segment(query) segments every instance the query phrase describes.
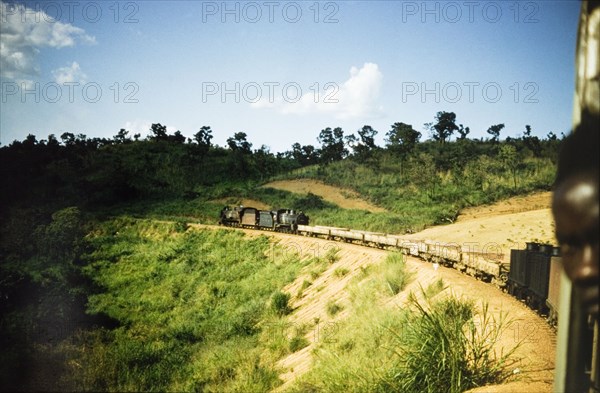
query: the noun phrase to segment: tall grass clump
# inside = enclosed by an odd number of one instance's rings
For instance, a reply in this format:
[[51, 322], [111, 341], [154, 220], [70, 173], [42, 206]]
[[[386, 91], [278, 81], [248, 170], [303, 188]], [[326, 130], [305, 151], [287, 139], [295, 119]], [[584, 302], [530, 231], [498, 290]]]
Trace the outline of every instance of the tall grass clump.
[[325, 255], [325, 259], [331, 264], [332, 264], [340, 260], [341, 256], [339, 254], [340, 248], [338, 247], [334, 247], [328, 249]]
[[518, 343], [506, 352], [497, 353], [495, 346], [508, 322], [505, 315], [500, 315], [498, 319], [490, 315], [487, 304], [483, 304], [478, 314], [473, 302], [451, 297], [435, 302], [428, 299], [423, 291], [426, 300], [420, 302], [412, 293], [409, 302], [414, 314], [401, 330], [394, 330], [396, 365], [378, 384], [378, 390], [413, 393], [434, 393], [441, 392], [458, 393], [475, 387], [500, 383], [511, 375], [509, 368], [514, 362], [512, 356], [520, 344]]
[[290, 299], [291, 295], [288, 293], [277, 291], [272, 295], [271, 300], [271, 306], [274, 312], [280, 315], [285, 315], [289, 314], [292, 310], [288, 303]]
[[412, 275], [406, 271], [406, 265], [402, 254], [398, 252], [393, 252], [388, 254], [385, 260], [379, 268], [382, 282], [389, 291], [391, 295], [395, 295], [402, 291], [406, 286], [411, 278]]

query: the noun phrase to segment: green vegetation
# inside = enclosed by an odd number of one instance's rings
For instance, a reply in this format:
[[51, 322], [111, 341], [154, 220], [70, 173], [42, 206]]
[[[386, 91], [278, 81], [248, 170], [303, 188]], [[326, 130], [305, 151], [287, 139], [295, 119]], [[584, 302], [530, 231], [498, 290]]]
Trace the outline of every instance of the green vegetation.
[[511, 374], [508, 370], [513, 361], [511, 357], [520, 344], [498, 356], [493, 348], [509, 321], [503, 314], [497, 320], [490, 316], [487, 305], [483, 304], [479, 312], [472, 302], [441, 295], [445, 285], [439, 279], [417, 295], [409, 294], [409, 308], [391, 310], [381, 306], [379, 302], [393, 295], [386, 288], [389, 283], [389, 265], [401, 267], [395, 270], [397, 281], [405, 282], [396, 293], [401, 292], [410, 280], [410, 276], [399, 262], [402, 256], [391, 254], [385, 262], [355, 279], [351, 290], [352, 312], [347, 319], [335, 323], [335, 334], [320, 342], [315, 352], [316, 362], [313, 368], [293, 385], [291, 392], [448, 392], [457, 393], [475, 387], [505, 381]]
[[173, 224], [142, 220], [118, 219], [102, 224], [88, 240], [95, 250], [86, 257], [85, 272], [100, 290], [89, 297], [89, 312], [104, 314], [117, 321], [119, 326], [113, 330], [102, 329], [84, 334], [76, 362], [81, 365], [79, 385], [83, 390], [146, 390], [161, 391], [170, 390], [237, 391], [242, 392], [268, 390], [278, 383], [277, 373], [272, 362], [261, 360], [263, 350], [259, 343], [260, 323], [271, 311], [267, 305], [271, 298], [274, 313], [287, 314], [289, 295], [275, 291], [293, 279], [301, 264], [296, 260], [272, 260], [269, 255], [271, 248], [266, 238], [245, 239], [242, 233], [231, 231], [180, 231], [178, 222]]
[[338, 254], [340, 250], [338, 247], [332, 247], [334, 248], [329, 248], [326, 253], [325, 258], [330, 264], [332, 264], [336, 262], [341, 258]]
[[271, 303], [273, 311], [280, 315], [287, 315], [292, 311], [288, 304], [291, 296], [287, 293], [281, 292], [279, 291], [274, 293], [271, 299]]
[[[189, 140], [179, 132], [169, 135], [162, 124], [153, 124], [146, 139], [122, 129], [112, 138], [94, 138], [68, 133], [39, 140], [33, 135], [0, 148], [0, 284], [1, 390], [154, 390], [263, 391], [277, 385], [276, 359], [306, 346], [306, 327], [297, 326], [293, 334], [268, 334], [288, 323], [290, 295], [281, 291], [305, 265], [308, 277], [296, 294], [297, 298], [325, 271], [340, 259], [338, 248], [330, 248], [324, 257], [300, 261], [290, 253], [275, 253], [264, 237], [249, 239], [229, 231], [206, 232], [193, 228], [194, 223], [215, 223], [225, 200], [251, 198], [273, 206], [304, 210], [315, 224], [394, 233], [415, 232], [429, 225], [453, 222], [460, 209], [538, 190], [549, 190], [554, 177], [556, 156], [561, 141], [551, 132], [545, 140], [534, 136], [527, 125], [520, 138], [500, 138], [503, 123], [489, 127], [490, 140], [468, 139], [469, 128], [458, 124], [454, 113], [439, 112], [427, 127], [434, 139], [420, 142], [421, 133], [399, 121], [386, 133], [385, 147], [375, 145], [376, 130], [366, 125], [350, 136], [340, 128], [325, 128], [318, 134], [319, 147], [294, 143], [290, 151], [273, 154], [265, 145], [255, 150], [244, 132], [235, 132], [224, 147], [213, 145], [211, 127], [204, 126]], [[339, 350], [354, 353], [362, 362], [348, 360], [342, 373], [332, 361], [329, 373], [318, 367], [328, 389], [371, 391], [386, 375], [380, 363], [381, 345], [400, 350], [405, 344], [387, 334], [414, 318], [377, 310], [376, 299], [401, 293], [409, 280], [400, 255], [393, 255], [381, 265], [362, 269], [352, 306], [331, 302], [326, 311], [335, 316], [344, 306], [352, 317], [345, 323], [360, 335], [339, 341]], [[260, 187], [272, 179], [314, 179], [356, 191], [360, 197], [388, 210], [382, 213], [341, 209], [313, 194], [301, 195]], [[378, 371], [367, 378], [361, 373], [366, 364]], [[332, 274], [344, 278], [350, 271], [338, 266]], [[443, 290], [441, 282], [427, 291], [427, 296]], [[361, 329], [365, 320], [375, 325]], [[320, 292], [325, 284], [321, 282], [314, 290]], [[345, 376], [337, 387], [338, 374]], [[368, 296], [361, 288], [371, 288]]]
[[326, 305], [326, 310], [328, 315], [330, 316], [334, 316], [338, 313], [344, 309], [344, 307], [337, 302], [330, 300]]
[[450, 297], [437, 302], [420, 303], [413, 295], [409, 302], [415, 309], [403, 329], [391, 330], [395, 337], [394, 350], [398, 363], [378, 384], [378, 390], [417, 393], [423, 392], [434, 393], [445, 391], [452, 393], [459, 393], [475, 387], [498, 383], [507, 379], [511, 374], [509, 366], [515, 363], [511, 357], [519, 344], [505, 353], [497, 355], [493, 347], [498, 341], [507, 321], [503, 315], [497, 320], [490, 316], [487, 306], [484, 302], [480, 316], [476, 317], [474, 303]]
[[415, 232], [434, 224], [445, 224], [453, 222], [462, 208], [491, 203], [511, 196], [529, 193], [538, 190], [549, 190], [555, 176], [555, 161], [559, 143], [556, 139], [543, 142], [545, 150], [537, 156], [527, 149], [521, 140], [511, 140], [494, 143], [487, 141], [461, 140], [446, 143], [425, 142], [417, 144], [410, 153], [399, 156], [392, 150], [379, 150], [374, 152], [370, 161], [365, 162], [349, 159], [333, 162], [327, 165], [306, 167], [284, 175], [278, 175], [276, 179], [310, 178], [357, 191], [361, 197], [389, 211], [384, 213], [373, 213], [365, 211], [335, 209], [326, 207], [316, 212], [310, 209], [305, 209], [317, 225], [339, 226], [391, 233]]
[[[278, 290], [292, 280], [303, 265], [294, 255], [272, 247], [266, 237], [247, 239], [240, 232], [224, 230], [214, 231], [186, 229], [186, 223], [118, 218], [95, 224], [85, 238], [80, 237], [78, 209], [70, 208], [55, 213], [50, 224], [38, 228], [36, 235], [40, 242], [34, 246], [48, 250], [47, 259], [36, 259], [25, 265], [3, 263], [3, 271], [10, 278], [17, 274], [31, 281], [25, 289], [15, 288], [19, 294], [36, 284], [42, 303], [37, 307], [38, 298], [34, 295], [24, 311], [16, 308], [3, 317], [3, 353], [1, 370], [5, 386], [39, 388], [41, 381], [31, 380], [25, 385], [9, 372], [13, 367], [35, 358], [56, 362], [56, 379], [50, 387], [54, 390], [134, 391], [267, 391], [280, 383], [274, 361], [282, 354], [268, 351], [274, 345], [259, 339], [263, 322], [290, 312], [287, 305], [288, 295]], [[308, 345], [302, 336], [285, 340], [290, 352]], [[42, 323], [57, 329], [70, 324], [70, 329], [44, 336]], [[65, 254], [71, 244], [76, 245], [77, 255]], [[87, 307], [80, 301], [81, 293], [87, 293]], [[24, 327], [33, 331], [25, 335], [19, 333]], [[7, 337], [20, 337], [20, 342], [11, 342]], [[71, 287], [75, 277], [80, 287]]]
[[388, 254], [388, 255], [384, 262], [375, 269], [373, 273], [375, 274], [379, 274], [380, 280], [389, 291], [389, 295], [395, 295], [401, 292], [412, 278], [412, 275], [406, 271], [406, 266], [402, 254], [395, 252]]
[[341, 267], [336, 267], [338, 268], [334, 269], [333, 275], [340, 278], [344, 276], [349, 273], [349, 269]]

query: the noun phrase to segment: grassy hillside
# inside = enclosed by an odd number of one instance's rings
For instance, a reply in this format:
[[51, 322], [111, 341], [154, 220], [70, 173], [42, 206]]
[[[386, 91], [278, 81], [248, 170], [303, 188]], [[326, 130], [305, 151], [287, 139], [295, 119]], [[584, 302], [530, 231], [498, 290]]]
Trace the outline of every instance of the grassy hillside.
[[[260, 338], [261, 322], [267, 318], [284, 318], [286, 304], [274, 306], [270, 298], [295, 277], [296, 273], [306, 262], [299, 261], [295, 255], [279, 250], [264, 237], [247, 239], [241, 232], [188, 230], [185, 224], [118, 218], [95, 225], [82, 242], [86, 252], [82, 253], [77, 267], [72, 266], [73, 273], [86, 282], [87, 304], [84, 308], [38, 309], [34, 301], [28, 307], [33, 315], [26, 315], [16, 309], [6, 315], [2, 325], [2, 337], [19, 336], [18, 328], [29, 327], [31, 332], [18, 343], [3, 340], [3, 361], [0, 367], [4, 389], [115, 391], [210, 391], [265, 392], [279, 383], [274, 365], [276, 357], [263, 349], [269, 342]], [[27, 321], [37, 320], [35, 312], [57, 312], [47, 323], [60, 326], [62, 322], [53, 319], [71, 320], [76, 326], [71, 331], [49, 336], [42, 335], [43, 326], [30, 327]], [[45, 381], [35, 373], [18, 377], [10, 374], [14, 368], [27, 369], [24, 348], [31, 357], [44, 359], [49, 363], [38, 365], [45, 369], [54, 361], [55, 378]], [[42, 284], [41, 299], [57, 291], [67, 278], [55, 274], [55, 282]], [[94, 323], [84, 324], [87, 315], [96, 316]], [[5, 266], [3, 270], [18, 270], [19, 266]], [[289, 350], [270, 345], [281, 354]], [[63, 300], [70, 299], [69, 293], [64, 293]]]
[[[520, 140], [498, 142], [465, 140], [443, 143], [418, 143], [411, 152], [377, 148], [367, 154], [305, 166], [291, 155], [274, 155], [263, 149], [252, 151], [244, 144], [227, 149], [159, 134], [143, 141], [120, 137], [113, 140], [88, 139], [84, 136], [63, 135], [63, 144], [52, 138], [38, 142], [34, 136], [0, 149], [0, 170], [4, 185], [0, 200], [0, 344], [3, 348], [0, 364], [1, 390], [144, 390], [265, 391], [279, 384], [275, 360], [304, 346], [301, 329], [290, 341], [268, 334], [267, 325], [285, 323], [288, 295], [279, 291], [307, 264], [315, 264], [314, 270], [329, 262], [316, 259], [304, 261], [292, 256], [269, 258], [274, 248], [264, 237], [248, 239], [236, 232], [189, 230], [188, 222], [216, 223], [223, 199], [250, 198], [272, 206], [304, 210], [315, 224], [341, 226], [392, 233], [414, 232], [431, 225], [452, 222], [462, 207], [491, 202], [508, 196], [551, 187], [559, 140], [544, 141], [536, 151]], [[305, 195], [259, 187], [272, 179], [308, 178], [354, 190], [360, 197], [388, 210], [381, 213], [341, 209], [313, 194]]]

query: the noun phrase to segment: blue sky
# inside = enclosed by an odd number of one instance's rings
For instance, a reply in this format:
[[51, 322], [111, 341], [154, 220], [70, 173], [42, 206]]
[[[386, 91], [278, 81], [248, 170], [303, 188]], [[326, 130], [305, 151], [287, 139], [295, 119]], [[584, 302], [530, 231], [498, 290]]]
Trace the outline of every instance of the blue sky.
[[94, 2], [80, 1], [2, 2], [0, 81], [2, 85], [0, 116], [0, 142], [4, 146], [33, 132], [40, 139], [66, 132], [105, 137], [113, 136], [122, 128], [147, 136], [151, 123], [161, 123], [190, 137], [204, 125], [212, 126], [215, 143], [222, 145], [236, 132], [246, 132], [255, 149], [266, 144], [273, 152], [289, 150], [294, 142], [317, 145], [317, 136], [324, 127], [342, 127], [347, 135], [368, 124], [380, 132], [376, 141], [382, 146], [384, 135], [396, 121], [410, 124], [428, 138], [422, 124], [433, 121], [437, 111], [454, 111], [458, 122], [470, 128], [472, 138], [488, 137], [487, 127], [504, 122], [501, 138], [520, 136], [528, 123], [538, 137], [569, 132], [574, 85], [574, 59], [579, 2], [573, 1], [380, 1], [301, 2], [145, 1]]

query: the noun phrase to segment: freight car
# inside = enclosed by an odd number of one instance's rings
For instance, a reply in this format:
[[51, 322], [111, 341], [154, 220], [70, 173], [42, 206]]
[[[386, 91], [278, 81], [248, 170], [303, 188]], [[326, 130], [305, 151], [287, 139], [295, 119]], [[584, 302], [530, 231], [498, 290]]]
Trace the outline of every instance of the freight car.
[[560, 277], [562, 269], [562, 264], [560, 260], [560, 249], [551, 245], [528, 242], [525, 250], [511, 250], [511, 261], [507, 289], [510, 294], [523, 301], [532, 309], [548, 317], [548, 321], [554, 326], [557, 322], [558, 316], [560, 285]]
[[546, 301], [546, 305], [548, 309], [548, 321], [553, 326], [557, 326], [558, 322], [558, 313], [560, 302], [560, 290], [561, 276], [563, 271], [561, 258], [560, 255], [560, 249], [557, 247], [553, 247], [550, 259], [550, 271], [548, 283], [548, 295]]

